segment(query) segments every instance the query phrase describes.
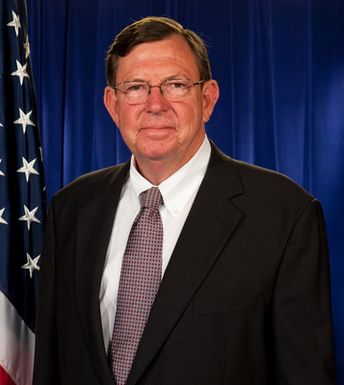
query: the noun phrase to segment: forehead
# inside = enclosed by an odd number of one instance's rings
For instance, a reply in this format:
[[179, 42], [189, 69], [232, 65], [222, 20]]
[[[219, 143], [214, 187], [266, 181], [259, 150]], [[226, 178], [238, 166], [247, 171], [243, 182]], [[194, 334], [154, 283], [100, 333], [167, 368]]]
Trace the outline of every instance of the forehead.
[[136, 46], [126, 56], [119, 59], [116, 78], [117, 82], [135, 79], [149, 80], [149, 77], [158, 78], [161, 80], [171, 76], [178, 75], [187, 77], [193, 80], [198, 80], [199, 76], [199, 71], [195, 57], [188, 43], [182, 36], [176, 35], [172, 35], [162, 40], [143, 43]]

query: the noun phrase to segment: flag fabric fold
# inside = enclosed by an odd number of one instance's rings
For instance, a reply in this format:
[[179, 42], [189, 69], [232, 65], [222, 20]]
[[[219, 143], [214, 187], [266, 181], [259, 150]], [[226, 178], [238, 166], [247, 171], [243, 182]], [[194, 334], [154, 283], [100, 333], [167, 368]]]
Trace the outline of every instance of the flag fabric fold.
[[25, 0], [8, 0], [0, 2], [0, 385], [31, 385], [32, 379], [37, 288], [43, 237], [43, 229], [46, 213], [43, 168], [37, 117], [38, 117], [30, 56], [30, 47], [28, 33], [26, 4]]

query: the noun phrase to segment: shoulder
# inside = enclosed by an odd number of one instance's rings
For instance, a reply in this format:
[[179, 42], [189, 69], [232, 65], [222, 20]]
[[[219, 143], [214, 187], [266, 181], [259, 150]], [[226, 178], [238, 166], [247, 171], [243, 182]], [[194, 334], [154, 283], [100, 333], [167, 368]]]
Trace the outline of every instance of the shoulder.
[[301, 186], [285, 174], [269, 169], [254, 165], [238, 160], [232, 160], [233, 164], [236, 169], [243, 184], [246, 188], [247, 192], [251, 190], [256, 194], [273, 194], [279, 196], [283, 196], [300, 197], [300, 199], [314, 199], [309, 192], [308, 192]]
[[235, 200], [243, 205], [251, 207], [260, 207], [272, 210], [291, 209], [292, 207], [297, 211], [303, 210], [314, 198], [311, 194], [289, 177], [279, 172], [258, 166], [239, 160], [231, 158], [221, 152], [214, 146], [211, 160], [209, 164], [209, 174], [213, 175], [212, 180], [217, 183], [217, 187], [229, 191], [235, 191]]
[[84, 202], [88, 201], [99, 194], [103, 194], [106, 191], [124, 183], [129, 168], [128, 163], [129, 162], [108, 167], [85, 174], [79, 177], [64, 187], [56, 193], [53, 198], [53, 202], [58, 203], [62, 202], [72, 204], [75, 202], [78, 206]]

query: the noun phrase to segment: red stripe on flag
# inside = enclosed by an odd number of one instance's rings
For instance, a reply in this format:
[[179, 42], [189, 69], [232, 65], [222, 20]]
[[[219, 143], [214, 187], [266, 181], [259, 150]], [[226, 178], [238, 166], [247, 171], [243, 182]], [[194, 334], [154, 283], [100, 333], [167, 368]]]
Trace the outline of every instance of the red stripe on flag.
[[17, 385], [13, 381], [9, 376], [5, 370], [0, 366], [0, 385]]

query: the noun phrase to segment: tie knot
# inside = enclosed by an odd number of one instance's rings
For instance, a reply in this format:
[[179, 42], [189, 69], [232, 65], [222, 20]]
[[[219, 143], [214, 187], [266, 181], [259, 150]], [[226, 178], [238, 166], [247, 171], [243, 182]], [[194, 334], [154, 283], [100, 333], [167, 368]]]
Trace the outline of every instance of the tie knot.
[[160, 191], [158, 187], [153, 187], [145, 191], [140, 194], [141, 207], [147, 207], [152, 210], [160, 209], [159, 208], [159, 207], [162, 202], [162, 197]]

